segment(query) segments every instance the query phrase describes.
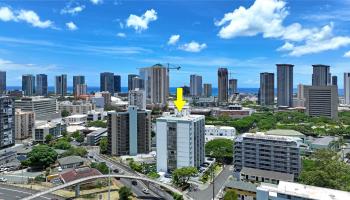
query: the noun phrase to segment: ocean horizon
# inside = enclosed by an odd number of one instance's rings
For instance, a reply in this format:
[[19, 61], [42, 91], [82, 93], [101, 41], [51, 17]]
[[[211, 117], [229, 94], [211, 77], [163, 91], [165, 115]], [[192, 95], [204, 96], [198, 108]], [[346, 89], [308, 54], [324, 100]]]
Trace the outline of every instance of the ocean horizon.
[[[242, 93], [257, 94], [259, 89], [260, 88], [238, 88], [238, 92]], [[90, 93], [99, 92], [99, 86], [88, 86], [87, 90], [89, 94]], [[21, 86], [7, 86], [7, 90], [21, 90]], [[215, 96], [219, 95], [218, 94], [218, 88], [212, 88], [212, 94]], [[177, 87], [170, 87], [170, 93], [172, 94], [176, 94], [176, 91]], [[72, 93], [73, 91], [73, 87], [68, 85], [67, 90], [68, 93]], [[344, 90], [342, 89], [338, 89], [339, 96], [343, 96], [344, 92]], [[49, 92], [54, 92], [54, 86], [49, 86], [48, 89]], [[127, 92], [129, 88], [125, 87], [121, 87], [122, 92]], [[293, 93], [297, 93], [297, 88], [293, 88]], [[275, 87], [275, 94], [277, 94], [277, 90]]]

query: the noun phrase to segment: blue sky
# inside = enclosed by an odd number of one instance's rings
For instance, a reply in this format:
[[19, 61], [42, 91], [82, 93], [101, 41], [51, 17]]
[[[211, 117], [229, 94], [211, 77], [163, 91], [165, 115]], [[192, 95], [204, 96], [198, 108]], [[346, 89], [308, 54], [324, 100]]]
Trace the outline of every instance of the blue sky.
[[317, 0], [215, 0], [209, 1], [191, 0], [167, 1], [163, 0], [153, 1], [90, 0], [80, 1], [39, 0], [23, 1], [0, 1], [0, 70], [6, 70], [8, 74], [8, 85], [12, 86], [21, 84], [21, 75], [27, 73], [45, 73], [49, 75], [49, 85], [53, 85], [54, 75], [68, 73], [70, 86], [73, 75], [81, 74], [86, 76], [88, 86], [99, 86], [99, 72], [108, 71], [122, 75], [122, 85], [127, 86], [127, 74], [138, 72], [137, 68], [148, 66], [158, 63], [170, 63], [182, 66], [181, 71], [171, 71], [170, 78], [171, 86], [189, 85], [189, 75], [195, 73], [203, 76], [203, 82], [217, 85], [217, 68], [221, 66], [230, 68], [233, 78], [237, 78], [239, 87], [259, 87], [259, 72], [276, 72], [275, 63], [294, 63], [294, 85], [300, 83], [311, 84], [312, 64], [330, 64], [332, 74], [338, 75], [339, 85], [342, 89], [342, 73], [350, 70], [350, 11], [350, 0]]

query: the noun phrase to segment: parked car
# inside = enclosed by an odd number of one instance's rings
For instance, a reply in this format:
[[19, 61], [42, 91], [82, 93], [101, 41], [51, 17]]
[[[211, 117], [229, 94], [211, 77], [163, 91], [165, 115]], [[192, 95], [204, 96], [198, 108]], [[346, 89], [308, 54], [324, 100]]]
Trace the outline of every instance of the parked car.
[[60, 167], [57, 168], [58, 172], [62, 172], [62, 168]]
[[114, 169], [113, 172], [115, 173], [119, 173], [119, 169]]

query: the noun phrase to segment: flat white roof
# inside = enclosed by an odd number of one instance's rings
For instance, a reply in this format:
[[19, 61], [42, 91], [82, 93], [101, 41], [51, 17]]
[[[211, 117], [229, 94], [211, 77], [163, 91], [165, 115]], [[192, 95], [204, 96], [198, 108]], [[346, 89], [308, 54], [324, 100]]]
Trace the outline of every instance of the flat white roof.
[[204, 120], [205, 116], [203, 115], [167, 115], [169, 116], [164, 116], [156, 119], [159, 120], [164, 120], [169, 121], [167, 120], [172, 121], [170, 120], [177, 121], [195, 121], [203, 118]]
[[270, 195], [270, 196], [274, 196], [278, 193], [286, 194], [288, 195], [305, 198], [319, 200], [341, 200], [350, 199], [350, 194], [349, 192], [331, 189], [313, 186], [301, 184], [299, 183], [280, 181], [278, 185], [276, 185], [265, 183], [261, 183], [261, 184], [258, 188], [258, 190], [269, 191]]

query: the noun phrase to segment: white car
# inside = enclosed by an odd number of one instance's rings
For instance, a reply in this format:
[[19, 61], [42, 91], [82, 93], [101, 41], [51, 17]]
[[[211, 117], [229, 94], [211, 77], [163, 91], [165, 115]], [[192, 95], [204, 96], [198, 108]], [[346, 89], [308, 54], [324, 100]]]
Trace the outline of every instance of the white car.
[[150, 193], [148, 189], [147, 188], [143, 188], [142, 192], [143, 190], [143, 193], [148, 194]]
[[0, 182], [7, 182], [7, 179], [2, 177], [0, 177]]
[[57, 168], [58, 172], [62, 172], [62, 168], [60, 167]]

